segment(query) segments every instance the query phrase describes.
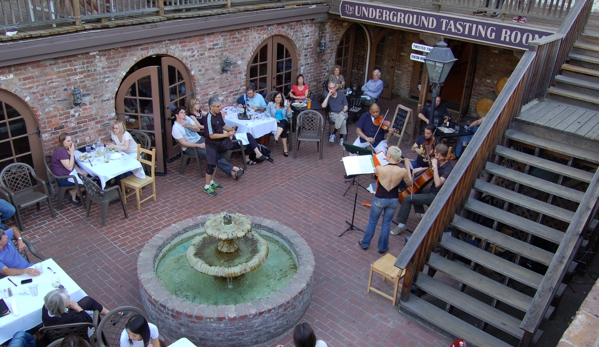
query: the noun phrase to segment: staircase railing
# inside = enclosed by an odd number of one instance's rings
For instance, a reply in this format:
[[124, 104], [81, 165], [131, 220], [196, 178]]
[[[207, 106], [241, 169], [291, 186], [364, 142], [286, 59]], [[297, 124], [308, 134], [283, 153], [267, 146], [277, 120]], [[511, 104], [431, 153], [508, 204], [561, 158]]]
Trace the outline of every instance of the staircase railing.
[[[481, 125], [427, 212], [426, 218], [422, 219], [397, 259], [395, 266], [406, 270], [400, 296], [400, 301], [408, 301], [410, 294], [411, 286], [417, 279], [418, 274], [423, 268], [433, 249], [441, 237], [443, 232], [457, 211], [462, 208], [480, 171], [490, 157], [512, 121], [520, 112], [523, 105], [536, 98], [543, 96], [579, 34], [582, 30], [590, 11], [591, 0], [585, 0], [576, 3], [559, 32], [544, 39], [541, 43], [535, 42], [524, 54]], [[531, 323], [522, 328], [531, 333], [535, 332], [538, 325], [531, 322], [539, 316], [537, 310], [547, 310], [543, 307], [535, 310], [535, 315], [530, 317]], [[548, 298], [541, 296], [548, 293], [539, 291], [539, 305], [545, 305]], [[556, 278], [552, 278], [551, 288], [557, 288]]]

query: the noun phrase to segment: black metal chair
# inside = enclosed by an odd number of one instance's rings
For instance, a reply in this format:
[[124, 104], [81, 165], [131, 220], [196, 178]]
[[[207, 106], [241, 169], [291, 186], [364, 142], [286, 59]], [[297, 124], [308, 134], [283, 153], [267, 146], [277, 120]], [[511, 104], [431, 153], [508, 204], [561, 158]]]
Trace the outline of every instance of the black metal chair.
[[116, 347], [120, 346], [120, 337], [122, 333], [126, 328], [126, 325], [130, 318], [136, 315], [140, 315], [147, 319], [148, 318], [145, 312], [137, 307], [129, 306], [121, 306], [110, 311], [100, 322], [95, 333], [95, 340], [97, 341], [98, 347]]
[[[47, 173], [48, 185], [50, 189], [50, 195], [56, 197], [58, 202], [58, 210], [61, 210], [65, 192], [74, 188], [77, 192], [77, 196], [83, 201], [83, 197], [81, 187], [78, 182], [76, 177], [74, 175], [60, 176], [54, 175], [51, 169], [51, 163], [50, 165], [51, 156], [45, 156], [45, 165]], [[68, 179], [72, 179], [75, 185], [66, 187], [58, 185], [57, 179]]]
[[56, 217], [53, 209], [46, 183], [36, 175], [34, 169], [26, 163], [14, 163], [5, 167], [0, 174], [0, 185], [4, 191], [8, 194], [11, 203], [16, 209], [15, 215], [17, 224], [21, 230], [25, 230], [20, 211], [23, 208], [36, 204], [38, 211], [40, 208], [40, 202], [46, 201], [50, 210], [51, 216]]
[[348, 117], [348, 122], [352, 122], [352, 123], [356, 121], [356, 115], [359, 120], [359, 118], [362, 112], [363, 106], [363, 98], [359, 97], [353, 97], [348, 100], [349, 104]]
[[97, 342], [94, 334], [90, 337], [88, 333], [88, 329], [92, 329], [97, 330], [98, 326], [99, 316], [98, 310], [93, 312], [92, 322], [84, 322], [47, 326], [40, 327], [39, 333], [42, 334], [51, 342], [64, 338], [72, 334], [79, 336], [89, 343], [93, 347], [97, 346]]
[[312, 142], [317, 142], [317, 149], [319, 153], [319, 159], [323, 159], [323, 117], [319, 112], [311, 110], [306, 110], [299, 113], [296, 129], [296, 135], [294, 139], [293, 154], [294, 158], [297, 158], [297, 152], [301, 141]]
[[102, 226], [105, 226], [108, 208], [109, 204], [114, 201], [119, 200], [121, 204], [125, 217], [128, 218], [128, 216], [121, 189], [119, 186], [114, 186], [107, 189], [103, 190], [91, 179], [81, 174], [79, 176], [82, 181], [87, 193], [85, 204], [86, 212], [86, 217], [89, 217], [91, 204], [92, 201], [101, 205], [102, 211]]

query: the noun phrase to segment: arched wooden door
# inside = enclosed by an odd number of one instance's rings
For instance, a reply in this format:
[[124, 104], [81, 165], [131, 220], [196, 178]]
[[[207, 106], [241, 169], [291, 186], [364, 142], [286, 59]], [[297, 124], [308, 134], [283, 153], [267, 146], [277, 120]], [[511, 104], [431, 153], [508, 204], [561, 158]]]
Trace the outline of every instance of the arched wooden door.
[[152, 146], [156, 148], [156, 172], [166, 173], [165, 154], [163, 141], [163, 125], [161, 113], [161, 104], [159, 82], [160, 67], [154, 66], [149, 66], [138, 70], [126, 77], [117, 92], [116, 101], [117, 118], [121, 121], [125, 122], [127, 129], [141, 131], [147, 134], [150, 138], [152, 142]]
[[180, 147], [177, 142], [172, 136], [172, 122], [174, 121], [173, 114], [174, 109], [178, 107], [182, 107], [186, 108], [192, 94], [192, 85], [190, 77], [185, 66], [179, 61], [171, 57], [162, 57], [161, 64], [163, 77], [162, 84], [164, 100], [163, 104], [165, 119], [165, 138], [166, 154], [168, 159], [173, 158], [180, 153]]
[[292, 43], [289, 39], [283, 36], [276, 35], [268, 38], [261, 43], [256, 50], [249, 63], [246, 76], [248, 83], [253, 83], [257, 86], [257, 91], [265, 95], [269, 92], [274, 90], [281, 91], [285, 96], [289, 93], [297, 75], [297, 55]]
[[378, 69], [381, 71], [381, 79], [384, 83], [384, 88], [380, 97], [391, 98], [396, 62], [397, 50], [399, 46], [400, 36], [400, 32], [392, 29], [385, 29], [375, 37], [373, 41], [373, 47], [374, 57], [371, 61], [369, 72]]
[[[32, 111], [26, 103], [18, 97], [11, 93], [0, 89], [0, 171], [10, 164], [18, 162], [22, 163], [26, 163], [32, 166], [40, 177], [45, 178], [46, 172], [43, 160], [43, 154], [38, 123]], [[58, 141], [57, 138], [49, 141]]]

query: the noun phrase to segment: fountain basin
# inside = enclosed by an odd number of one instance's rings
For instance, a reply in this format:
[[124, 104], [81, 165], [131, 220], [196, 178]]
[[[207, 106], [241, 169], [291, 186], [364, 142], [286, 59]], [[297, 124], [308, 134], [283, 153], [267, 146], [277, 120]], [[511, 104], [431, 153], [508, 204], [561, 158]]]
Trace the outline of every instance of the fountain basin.
[[248, 217], [253, 225], [260, 229], [265, 230], [278, 240], [283, 242], [293, 255], [297, 265], [297, 272], [282, 289], [258, 300], [234, 305], [210, 305], [194, 303], [171, 294], [159, 281], [156, 275], [156, 270], [162, 251], [183, 235], [204, 225], [212, 215], [203, 215], [180, 222], [163, 230], [156, 235], [145, 245], [138, 259], [138, 274], [142, 302], [151, 322], [158, 326], [162, 334], [173, 340], [186, 337], [199, 346], [247, 346], [263, 343], [284, 333], [295, 325], [302, 317], [310, 304], [313, 288], [314, 257], [310, 248], [300, 235], [291, 229], [275, 221], [256, 217]]

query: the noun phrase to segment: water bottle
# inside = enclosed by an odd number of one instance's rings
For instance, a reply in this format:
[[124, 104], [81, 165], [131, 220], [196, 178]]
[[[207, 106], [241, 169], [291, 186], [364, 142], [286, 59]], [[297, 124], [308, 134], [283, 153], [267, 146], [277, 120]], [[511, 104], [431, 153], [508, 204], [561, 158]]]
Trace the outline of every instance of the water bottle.
[[106, 145], [105, 144], [103, 148], [104, 152], [104, 162], [107, 163], [109, 162], [109, 153], [108, 153]]
[[307, 108], [310, 109], [311, 109], [312, 103], [311, 98], [308, 98], [307, 103]]

